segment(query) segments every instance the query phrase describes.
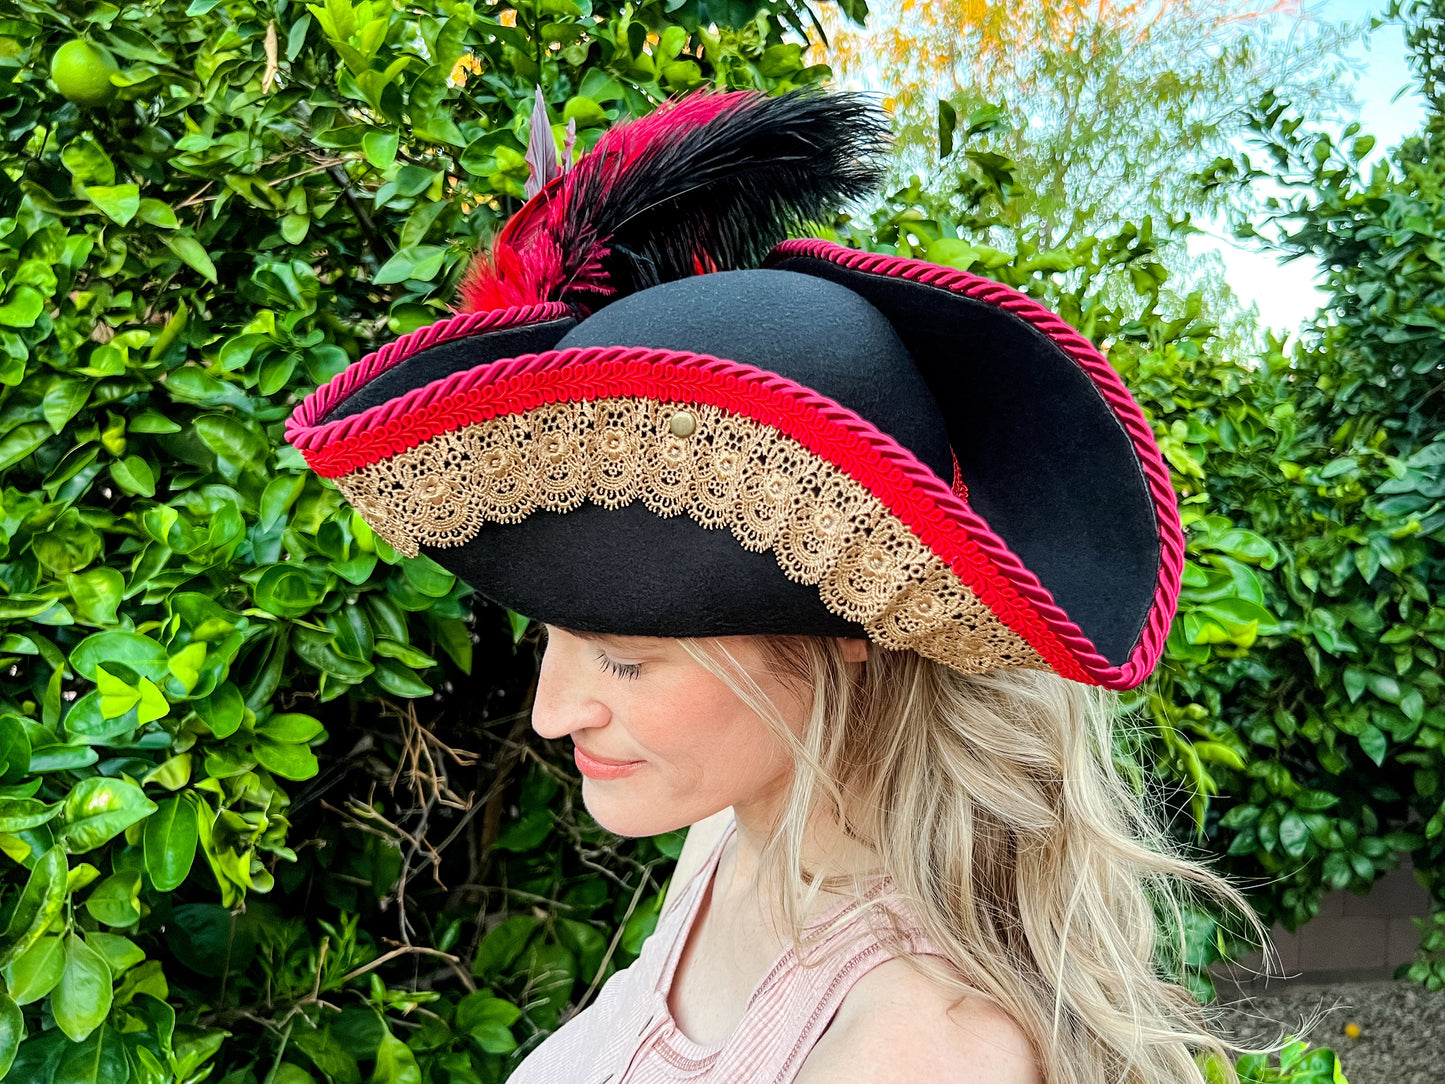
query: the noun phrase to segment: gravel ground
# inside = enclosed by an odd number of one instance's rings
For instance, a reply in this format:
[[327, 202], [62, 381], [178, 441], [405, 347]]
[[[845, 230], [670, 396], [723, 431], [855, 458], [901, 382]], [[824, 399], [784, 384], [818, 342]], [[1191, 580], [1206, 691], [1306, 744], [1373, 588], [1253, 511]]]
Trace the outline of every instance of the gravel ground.
[[[1244, 1042], [1274, 1041], [1282, 1028], [1286, 1034], [1300, 1034], [1302, 1023], [1316, 1022], [1306, 1036], [1316, 1046], [1328, 1046], [1337, 1052], [1351, 1084], [1445, 1084], [1445, 991], [1430, 992], [1418, 984], [1400, 981], [1379, 981], [1306, 986], [1290, 986], [1253, 994], [1247, 1002], [1236, 1002], [1220, 1023]], [[1351, 1039], [1344, 1031], [1350, 1022], [1359, 1026], [1359, 1038]]]

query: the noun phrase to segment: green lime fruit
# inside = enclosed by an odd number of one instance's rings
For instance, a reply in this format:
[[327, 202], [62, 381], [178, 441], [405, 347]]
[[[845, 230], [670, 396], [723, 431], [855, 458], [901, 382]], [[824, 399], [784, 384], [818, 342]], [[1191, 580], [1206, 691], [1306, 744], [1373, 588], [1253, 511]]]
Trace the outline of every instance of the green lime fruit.
[[51, 64], [51, 77], [60, 93], [71, 102], [83, 106], [102, 106], [114, 99], [117, 89], [109, 77], [119, 70], [110, 52], [100, 45], [80, 39], [74, 39], [61, 46], [54, 54]]

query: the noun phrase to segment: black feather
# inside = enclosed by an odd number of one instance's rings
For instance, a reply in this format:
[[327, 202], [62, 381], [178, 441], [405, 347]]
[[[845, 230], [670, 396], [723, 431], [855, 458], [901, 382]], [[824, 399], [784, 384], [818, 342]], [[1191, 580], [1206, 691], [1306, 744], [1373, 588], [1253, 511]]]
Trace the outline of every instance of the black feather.
[[881, 180], [889, 133], [885, 116], [861, 95], [799, 91], [776, 97], [733, 94], [721, 113], [700, 123], [684, 123], [690, 98], [674, 109], [614, 130], [572, 173], [554, 235], [561, 253], [565, 279], [561, 294], [594, 308], [616, 297], [708, 270], [754, 268], [789, 232], [831, 217], [841, 204], [873, 193]]

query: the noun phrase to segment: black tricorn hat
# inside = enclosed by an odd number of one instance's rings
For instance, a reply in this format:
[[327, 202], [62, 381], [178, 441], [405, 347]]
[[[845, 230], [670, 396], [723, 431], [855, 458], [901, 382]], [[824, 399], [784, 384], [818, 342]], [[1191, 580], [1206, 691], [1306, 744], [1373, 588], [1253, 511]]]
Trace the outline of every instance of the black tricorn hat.
[[613, 130], [567, 174], [552, 178], [501, 232], [462, 290], [468, 311], [409, 334], [361, 360], [307, 398], [288, 424], [287, 435], [317, 472], [332, 479], [382, 538], [404, 554], [426, 553], [492, 599], [522, 614], [575, 631], [670, 637], [773, 633], [860, 636], [970, 672], [1013, 666], [1048, 668], [1070, 679], [1122, 689], [1139, 684], [1158, 661], [1177, 599], [1184, 548], [1173, 488], [1147, 421], [1099, 350], [1038, 303], [1002, 284], [938, 266], [810, 239], [778, 242], [788, 229], [872, 188], [883, 126], [861, 99], [846, 95], [699, 94]]

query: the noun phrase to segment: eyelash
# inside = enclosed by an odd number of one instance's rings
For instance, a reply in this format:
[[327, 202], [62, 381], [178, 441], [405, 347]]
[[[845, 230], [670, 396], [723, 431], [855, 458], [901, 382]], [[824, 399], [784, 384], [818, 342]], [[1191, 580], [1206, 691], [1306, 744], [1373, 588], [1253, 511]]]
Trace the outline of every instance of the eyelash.
[[641, 664], [629, 664], [619, 663], [609, 658], [605, 653], [599, 652], [596, 659], [603, 670], [623, 679], [630, 680], [638, 677], [641, 669]]

